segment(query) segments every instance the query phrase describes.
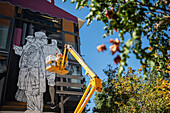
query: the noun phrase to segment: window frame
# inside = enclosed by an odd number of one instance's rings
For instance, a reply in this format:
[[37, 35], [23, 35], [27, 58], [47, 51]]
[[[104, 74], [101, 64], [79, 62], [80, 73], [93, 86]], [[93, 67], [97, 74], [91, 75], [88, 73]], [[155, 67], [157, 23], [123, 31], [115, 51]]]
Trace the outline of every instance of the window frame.
[[7, 37], [6, 47], [4, 48], [0, 48], [0, 53], [8, 54], [10, 50], [12, 41], [12, 37], [14, 25], [14, 21], [15, 19], [11, 17], [3, 16], [5, 15], [0, 15], [0, 18], [4, 19], [9, 20], [8, 32]]

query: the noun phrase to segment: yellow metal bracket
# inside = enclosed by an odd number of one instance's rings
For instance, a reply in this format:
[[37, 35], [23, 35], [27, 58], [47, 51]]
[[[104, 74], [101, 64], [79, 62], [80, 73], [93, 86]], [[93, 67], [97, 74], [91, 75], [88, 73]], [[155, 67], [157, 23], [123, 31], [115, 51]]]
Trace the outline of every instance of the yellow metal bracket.
[[[98, 93], [99, 92], [102, 92], [102, 88], [101, 79], [100, 79], [96, 77], [96, 78], [91, 79], [89, 84], [84, 93], [76, 109], [74, 112], [75, 113], [82, 113], [83, 110], [90, 99], [96, 89]], [[91, 87], [91, 91], [90, 89]]]

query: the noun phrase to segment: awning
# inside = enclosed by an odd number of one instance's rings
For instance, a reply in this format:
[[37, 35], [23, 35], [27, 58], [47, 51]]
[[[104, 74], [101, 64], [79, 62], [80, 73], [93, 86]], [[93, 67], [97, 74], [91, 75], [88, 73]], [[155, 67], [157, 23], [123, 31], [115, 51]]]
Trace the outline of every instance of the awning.
[[78, 23], [78, 18], [65, 11], [58, 7], [52, 4], [46, 0], [0, 0], [0, 1], [7, 2], [8, 2], [14, 5], [19, 6], [26, 9], [29, 9], [35, 12], [39, 12], [43, 14], [48, 14], [49, 16], [56, 17], [62, 19], [62, 18], [67, 20], [69, 21], [73, 21], [74, 23]]
[[79, 18], [78, 19], [78, 28], [80, 29], [83, 25], [85, 22], [86, 21]]

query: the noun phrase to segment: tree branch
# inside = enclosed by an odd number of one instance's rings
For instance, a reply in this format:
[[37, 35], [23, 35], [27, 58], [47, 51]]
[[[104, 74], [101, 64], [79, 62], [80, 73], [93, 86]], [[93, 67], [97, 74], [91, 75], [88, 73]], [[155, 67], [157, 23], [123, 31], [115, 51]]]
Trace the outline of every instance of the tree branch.
[[169, 23], [170, 21], [170, 16], [163, 16], [167, 19], [161, 21], [160, 23], [156, 24], [156, 28], [157, 30], [159, 26], [163, 24]]
[[154, 7], [155, 9], [159, 9], [170, 13], [170, 10], [168, 10], [164, 8], [154, 6], [149, 4], [147, 5], [140, 3], [142, 2], [137, 1], [137, 4], [143, 6], [150, 7]]

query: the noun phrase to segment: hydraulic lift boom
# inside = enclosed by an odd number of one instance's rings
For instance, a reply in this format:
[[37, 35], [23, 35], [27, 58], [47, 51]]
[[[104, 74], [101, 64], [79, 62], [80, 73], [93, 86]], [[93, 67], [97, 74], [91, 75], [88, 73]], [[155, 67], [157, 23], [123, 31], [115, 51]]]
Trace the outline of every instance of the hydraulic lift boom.
[[[87, 65], [83, 59], [74, 49], [71, 45], [65, 44], [64, 54], [63, 56], [59, 56], [57, 59], [53, 56], [51, 55], [46, 58], [46, 63], [47, 65], [46, 70], [52, 72], [62, 75], [64, 75], [68, 73], [67, 69], [66, 71], [67, 63], [68, 53], [70, 52], [73, 56], [85, 70], [86, 71], [85, 74], [86, 75], [90, 78], [90, 82], [83, 95], [79, 103], [74, 112], [75, 113], [82, 113], [82, 112], [85, 107], [87, 103], [91, 97], [95, 90], [97, 90], [97, 92], [102, 92], [102, 87], [101, 80], [91, 68]], [[54, 64], [56, 65], [53, 65]]]

